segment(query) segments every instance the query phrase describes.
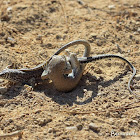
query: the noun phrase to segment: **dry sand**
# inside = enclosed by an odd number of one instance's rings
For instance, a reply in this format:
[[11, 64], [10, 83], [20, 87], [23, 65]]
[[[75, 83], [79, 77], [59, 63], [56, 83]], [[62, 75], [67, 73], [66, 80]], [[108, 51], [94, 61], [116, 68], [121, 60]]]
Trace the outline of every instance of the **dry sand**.
[[[10, 133], [18, 130], [22, 130], [23, 134], [21, 139], [25, 140], [29, 139], [36, 140], [80, 140], [109, 139], [126, 139], [135, 140], [140, 139], [140, 102], [129, 105], [128, 104], [136, 101], [135, 97], [129, 93], [127, 83], [132, 73], [125, 63], [117, 59], [107, 59], [94, 62], [87, 65], [83, 76], [78, 86], [71, 92], [67, 93], [57, 92], [52, 83], [46, 84], [44, 83], [37, 86], [34, 90], [29, 85], [19, 86], [20, 85], [9, 86], [8, 90], [0, 94], [0, 134]], [[134, 93], [140, 93], [140, 12], [140, 0], [81, 0], [29, 0], [0, 0], [0, 7], [0, 70], [2, 70], [9, 64], [14, 63], [18, 68], [29, 67], [33, 67], [47, 60], [58, 48], [71, 41], [79, 39], [87, 40], [91, 45], [91, 55], [106, 54], [116, 54], [125, 57], [134, 65], [137, 70], [137, 78], [133, 80], [132, 88]], [[79, 55], [83, 53], [82, 45], [76, 48], [72, 47], [71, 50], [75, 53], [75, 49]], [[0, 80], [1, 88], [6, 81]], [[16, 137], [6, 139], [18, 139]]]

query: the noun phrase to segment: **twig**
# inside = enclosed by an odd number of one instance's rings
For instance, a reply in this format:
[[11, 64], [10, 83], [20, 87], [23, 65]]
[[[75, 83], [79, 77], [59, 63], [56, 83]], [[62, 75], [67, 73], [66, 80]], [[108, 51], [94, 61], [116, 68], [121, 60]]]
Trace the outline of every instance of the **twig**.
[[9, 137], [18, 136], [21, 138], [23, 133], [20, 129], [19, 131], [16, 131], [14, 132], [1, 135], [0, 134], [0, 138], [5, 138]]

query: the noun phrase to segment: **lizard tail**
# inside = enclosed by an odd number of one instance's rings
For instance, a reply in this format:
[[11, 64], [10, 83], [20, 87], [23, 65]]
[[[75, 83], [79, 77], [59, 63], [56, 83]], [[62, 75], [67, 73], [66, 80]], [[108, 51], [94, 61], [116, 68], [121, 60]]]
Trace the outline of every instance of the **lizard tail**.
[[84, 45], [85, 49], [85, 51], [83, 55], [83, 57], [88, 57], [90, 55], [90, 51], [91, 49], [90, 45], [87, 41], [83, 40], [74, 40], [76, 41], [72, 41], [63, 46], [56, 52], [52, 55], [48, 61], [50, 61], [54, 55], [58, 55], [59, 54], [66, 49], [72, 46], [81, 44]]
[[131, 88], [130, 87], [131, 82], [134, 77], [136, 74], [136, 70], [134, 66], [126, 59], [120, 56], [111, 54], [107, 54], [103, 55], [99, 55], [91, 57], [82, 57], [77, 59], [81, 62], [79, 63], [87, 63], [98, 60], [108, 58], [118, 58], [124, 61], [130, 66], [133, 71], [133, 73], [128, 82], [128, 88], [129, 92], [139, 98], [140, 96], [132, 92]]

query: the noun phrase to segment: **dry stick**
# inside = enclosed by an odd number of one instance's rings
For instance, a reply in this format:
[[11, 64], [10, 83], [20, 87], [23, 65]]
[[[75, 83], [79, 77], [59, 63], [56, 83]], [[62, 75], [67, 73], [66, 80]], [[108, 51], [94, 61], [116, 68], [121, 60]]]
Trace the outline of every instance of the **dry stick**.
[[0, 134], [0, 138], [5, 138], [9, 137], [18, 136], [21, 138], [23, 133], [20, 129], [19, 131], [16, 131], [14, 132], [1, 135]]

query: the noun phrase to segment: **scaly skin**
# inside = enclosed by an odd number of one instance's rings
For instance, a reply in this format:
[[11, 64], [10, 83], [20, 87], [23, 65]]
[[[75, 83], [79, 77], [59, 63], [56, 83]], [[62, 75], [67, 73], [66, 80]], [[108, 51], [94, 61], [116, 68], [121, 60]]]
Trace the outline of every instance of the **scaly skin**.
[[84, 45], [85, 49], [84, 55], [82, 56], [86, 57], [88, 53], [88, 57], [90, 53], [90, 46], [88, 42], [84, 40], [75, 40], [77, 41], [73, 41], [67, 44], [62, 47], [55, 53], [50, 58], [47, 62], [46, 61], [33, 68], [25, 69], [27, 68], [19, 69], [10, 69], [8, 68], [4, 70], [1, 72], [0, 73], [0, 78], [8, 80], [15, 83], [17, 82], [26, 83], [31, 79], [34, 79], [36, 83], [37, 82], [38, 82], [42, 80], [41, 77], [42, 72], [43, 74], [44, 68], [46, 65], [46, 63], [47, 63], [51, 60], [54, 55], [58, 55], [59, 54], [66, 49], [74, 45], [78, 45], [80, 44]]

